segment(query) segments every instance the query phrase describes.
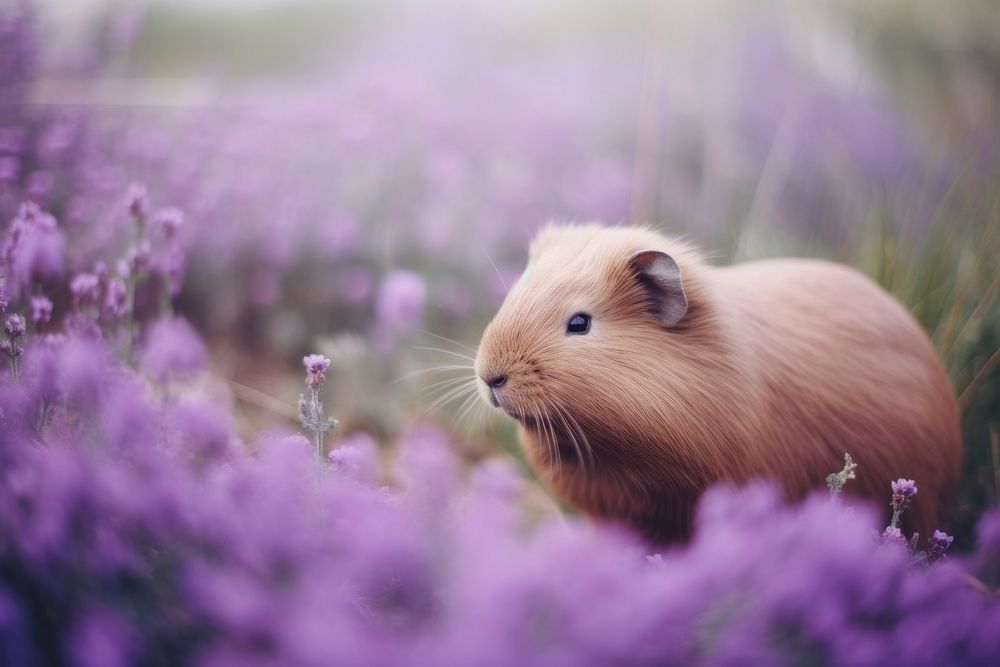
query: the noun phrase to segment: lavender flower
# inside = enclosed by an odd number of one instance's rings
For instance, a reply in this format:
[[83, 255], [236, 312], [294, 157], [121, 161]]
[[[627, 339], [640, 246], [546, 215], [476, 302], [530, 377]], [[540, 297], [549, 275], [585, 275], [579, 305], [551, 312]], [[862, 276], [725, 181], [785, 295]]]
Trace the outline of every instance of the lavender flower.
[[100, 285], [105, 285], [110, 277], [110, 272], [106, 263], [102, 261], [99, 261], [94, 264], [93, 274], [97, 276]]
[[15, 297], [25, 292], [34, 281], [52, 280], [61, 277], [64, 265], [65, 239], [53, 216], [32, 202], [26, 202], [20, 205], [16, 216], [0, 240], [0, 270], [7, 274], [8, 286]]
[[161, 253], [155, 269], [165, 281], [165, 298], [169, 306], [169, 300], [180, 292], [182, 286], [186, 261], [185, 253], [179, 248], [175, 246], [167, 249]]
[[330, 360], [322, 355], [312, 354], [303, 358], [303, 364], [306, 370], [306, 378], [305, 382], [308, 390], [308, 397], [300, 395], [299, 408], [299, 417], [303, 427], [312, 432], [316, 465], [317, 470], [321, 470], [323, 465], [324, 434], [337, 425], [337, 421], [324, 415], [323, 406], [319, 398], [319, 393], [326, 380], [326, 372], [331, 364]]
[[903, 545], [907, 544], [907, 541], [902, 533], [901, 529], [894, 525], [890, 525], [885, 528], [881, 535], [883, 539], [886, 543], [897, 543]]
[[168, 208], [159, 210], [154, 219], [156, 227], [160, 233], [167, 239], [171, 239], [175, 238], [180, 228], [183, 221], [183, 213], [177, 209], [173, 208]]
[[36, 327], [50, 321], [52, 315], [53, 307], [51, 300], [44, 296], [31, 297], [30, 305], [31, 307], [31, 318], [32, 322]]
[[16, 379], [18, 376], [18, 359], [25, 350], [19, 341], [24, 334], [26, 329], [24, 318], [17, 314], [12, 314], [7, 317], [4, 328], [5, 338], [0, 341], [0, 352], [7, 356], [10, 362], [12, 376]]
[[892, 482], [891, 486], [893, 493], [893, 502], [901, 504], [906, 503], [916, 495], [918, 491], [917, 485], [914, 480], [904, 479], [900, 478]]
[[893, 514], [893, 526], [898, 524], [900, 515], [910, 507], [910, 502], [917, 493], [917, 483], [910, 479], [897, 479], [892, 485], [892, 500], [891, 502]]
[[898, 527], [903, 512], [909, 508], [912, 499], [917, 493], [918, 489], [914, 480], [900, 478], [891, 483], [892, 495], [890, 503], [893, 511], [890, 526], [894, 527]]
[[145, 185], [134, 183], [129, 186], [126, 198], [127, 210], [136, 219], [143, 219], [148, 215], [149, 207], [148, 195]]
[[126, 284], [121, 279], [112, 279], [107, 282], [105, 290], [104, 307], [104, 311], [110, 316], [114, 318], [120, 318], [124, 316], [128, 313], [128, 293]]
[[377, 469], [378, 461], [377, 444], [371, 436], [362, 433], [353, 435], [339, 442], [330, 452], [328, 457], [334, 471], [340, 474], [364, 484], [374, 485], [377, 478]]
[[331, 361], [322, 355], [312, 354], [303, 358], [303, 364], [307, 372], [306, 383], [309, 387], [320, 387], [325, 383], [326, 379], [325, 373], [329, 368]]
[[149, 269], [151, 265], [153, 252], [151, 244], [146, 240], [141, 240], [138, 244], [132, 247], [129, 251], [126, 257], [126, 265], [130, 274], [139, 274]]
[[73, 279], [70, 284], [70, 290], [72, 294], [75, 307], [81, 310], [89, 309], [97, 304], [99, 296], [100, 281], [97, 275], [90, 273], [79, 273]]
[[26, 329], [24, 318], [17, 314], [13, 314], [7, 317], [5, 324], [5, 331], [8, 336], [12, 338], [16, 338], [24, 335]]
[[950, 547], [954, 540], [954, 537], [943, 531], [935, 530], [929, 541], [930, 545], [930, 550], [933, 557], [940, 558]]

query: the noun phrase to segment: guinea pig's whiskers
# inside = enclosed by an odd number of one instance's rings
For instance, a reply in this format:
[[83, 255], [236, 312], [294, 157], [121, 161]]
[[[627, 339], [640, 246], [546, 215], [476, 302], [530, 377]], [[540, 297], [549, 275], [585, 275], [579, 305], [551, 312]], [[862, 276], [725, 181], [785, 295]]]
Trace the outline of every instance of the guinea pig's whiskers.
[[[549, 441], [546, 433], [544, 429], [544, 424], [536, 410], [532, 409], [530, 413], [532, 422], [537, 429], [539, 437], [541, 438], [545, 445], [547, 454], [552, 461], [552, 453]], [[518, 410], [523, 422], [525, 417], [525, 412]]]
[[472, 362], [476, 361], [473, 357], [453, 351], [429, 346], [415, 346], [414, 349], [418, 350], [435, 352], [439, 353], [446, 354]]
[[425, 394], [432, 396], [443, 390], [442, 388], [449, 388], [461, 384], [469, 383], [471, 379], [467, 374], [463, 373], [462, 375], [445, 378], [435, 381], [421, 387], [421, 391]]
[[460, 371], [464, 371], [468, 372], [474, 370], [473, 366], [469, 365], [447, 364], [417, 370], [404, 375], [391, 381], [391, 384], [395, 384], [417, 376], [436, 373]]
[[[464, 422], [468, 427], [468, 422], [463, 421], [473, 407], [477, 405], [483, 405], [477, 391], [474, 386], [464, 394], [462, 401], [460, 404], [454, 420], [457, 425], [462, 425]], [[471, 435], [471, 427], [465, 432]]]
[[431, 392], [438, 387], [454, 385], [458, 383], [467, 383], [470, 379], [466, 376], [462, 376], [460, 377], [454, 377], [441, 380], [432, 383], [423, 388], [426, 391]]
[[474, 384], [474, 380], [466, 378], [452, 378], [428, 389], [430, 394], [437, 396], [435, 398], [444, 399], [446, 403], [454, 395], [462, 394], [464, 398], [465, 391], [473, 389]]
[[546, 439], [548, 449], [553, 460], [557, 473], [561, 473], [562, 465], [558, 444], [555, 434], [555, 430], [550, 418], [547, 414], [536, 412], [536, 416], [540, 416], [544, 434]]
[[[532, 409], [530, 412], [531, 422], [538, 431], [538, 435], [541, 437], [545, 444], [547, 452], [551, 460], [552, 453], [549, 441], [545, 434], [543, 422], [537, 410]], [[528, 416], [523, 408], [518, 408], [517, 411], [521, 421], [523, 424]]]
[[585, 432], [580, 425], [578, 420], [565, 408], [559, 408], [566, 420], [570, 422], [574, 431], [579, 436], [587, 455], [587, 463], [592, 471], [595, 467], [595, 463], [592, 446], [590, 444]]
[[[446, 355], [453, 358], [454, 362], [410, 374], [410, 377], [417, 375], [450, 372], [463, 372], [460, 377], [447, 378], [433, 382], [423, 389], [430, 394], [440, 394], [427, 406], [427, 412], [433, 412], [453, 403], [458, 404], [455, 422], [460, 424], [476, 401], [478, 393], [478, 379], [474, 369], [475, 357], [458, 351], [430, 346], [417, 346], [413, 349]], [[425, 334], [476, 355], [477, 349], [453, 339], [425, 330], [419, 330]], [[461, 360], [468, 363], [458, 363], [454, 360]]]
[[554, 419], [558, 418], [563, 427], [566, 436], [568, 436], [576, 452], [578, 460], [581, 466], [585, 466], [586, 462], [584, 460], [583, 453], [577, 440], [575, 435], [570, 428], [558, 405], [553, 402], [546, 399], [546, 405], [550, 408], [553, 419], [553, 426], [555, 426]]
[[550, 404], [553, 409], [554, 413], [559, 419], [566, 431], [566, 434], [570, 439], [578, 458], [580, 465], [587, 469], [589, 461], [585, 459], [583, 451], [579, 442], [576, 436], [575, 430], [571, 427], [566, 417], [566, 412], [559, 406], [550, 402]]
[[494, 270], [505, 292], [509, 290], [502, 274], [486, 248], [483, 245], [482, 249], [487, 258]]
[[469, 378], [464, 381], [458, 380], [459, 384], [448, 389], [428, 406], [428, 411], [433, 412], [456, 400], [461, 397], [464, 398], [466, 392], [473, 392], [476, 388], [476, 378]]
[[563, 468], [562, 459], [562, 453], [559, 444], [556, 426], [550, 414], [546, 416], [549, 422], [549, 427], [552, 438], [553, 448], [556, 454], [557, 470], [560, 474]]
[[471, 435], [476, 424], [475, 419], [478, 415], [480, 423], [483, 416], [484, 416], [485, 404], [479, 400], [478, 392], [471, 392], [470, 394], [462, 404], [455, 419], [456, 424], [464, 427], [465, 435]]
[[493, 414], [492, 410], [482, 401], [476, 401], [475, 403], [474, 414], [480, 426], [483, 427], [490, 419]]
[[477, 350], [474, 348], [450, 338], [436, 334], [426, 330], [421, 329], [420, 332], [426, 334], [443, 341], [452, 344], [469, 351], [475, 354]]

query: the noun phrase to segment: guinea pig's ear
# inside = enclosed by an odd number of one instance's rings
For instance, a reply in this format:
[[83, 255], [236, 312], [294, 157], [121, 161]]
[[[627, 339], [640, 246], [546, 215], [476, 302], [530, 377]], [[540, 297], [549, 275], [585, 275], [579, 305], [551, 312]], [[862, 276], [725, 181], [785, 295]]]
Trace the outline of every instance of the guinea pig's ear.
[[681, 278], [680, 270], [676, 262], [669, 254], [654, 250], [640, 251], [630, 258], [630, 267], [635, 273], [638, 279], [646, 289], [655, 313], [663, 324], [674, 325], [681, 321], [687, 311], [688, 305]]

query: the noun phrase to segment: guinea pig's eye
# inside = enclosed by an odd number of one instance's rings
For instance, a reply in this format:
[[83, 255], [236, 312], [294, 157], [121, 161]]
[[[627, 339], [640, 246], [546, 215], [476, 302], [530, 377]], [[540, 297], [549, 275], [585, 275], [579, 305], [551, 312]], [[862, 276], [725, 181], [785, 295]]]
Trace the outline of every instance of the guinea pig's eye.
[[591, 316], [585, 313], [577, 313], [569, 319], [566, 330], [567, 334], [585, 334], [589, 331], [591, 320]]

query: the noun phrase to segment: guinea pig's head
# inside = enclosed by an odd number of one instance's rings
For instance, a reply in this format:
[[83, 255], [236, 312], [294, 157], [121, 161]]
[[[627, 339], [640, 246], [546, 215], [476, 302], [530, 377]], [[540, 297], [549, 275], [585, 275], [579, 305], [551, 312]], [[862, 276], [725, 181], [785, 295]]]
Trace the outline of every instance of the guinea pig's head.
[[593, 431], [601, 420], [613, 422], [628, 418], [627, 414], [617, 414], [655, 399], [649, 379], [655, 366], [670, 362], [671, 348], [684, 344], [681, 340], [696, 315], [697, 304], [692, 301], [691, 278], [684, 265], [695, 263], [690, 250], [646, 229], [582, 226], [547, 226], [532, 243], [528, 266], [483, 334], [475, 365], [481, 398], [545, 437], [560, 432], [576, 440]]

